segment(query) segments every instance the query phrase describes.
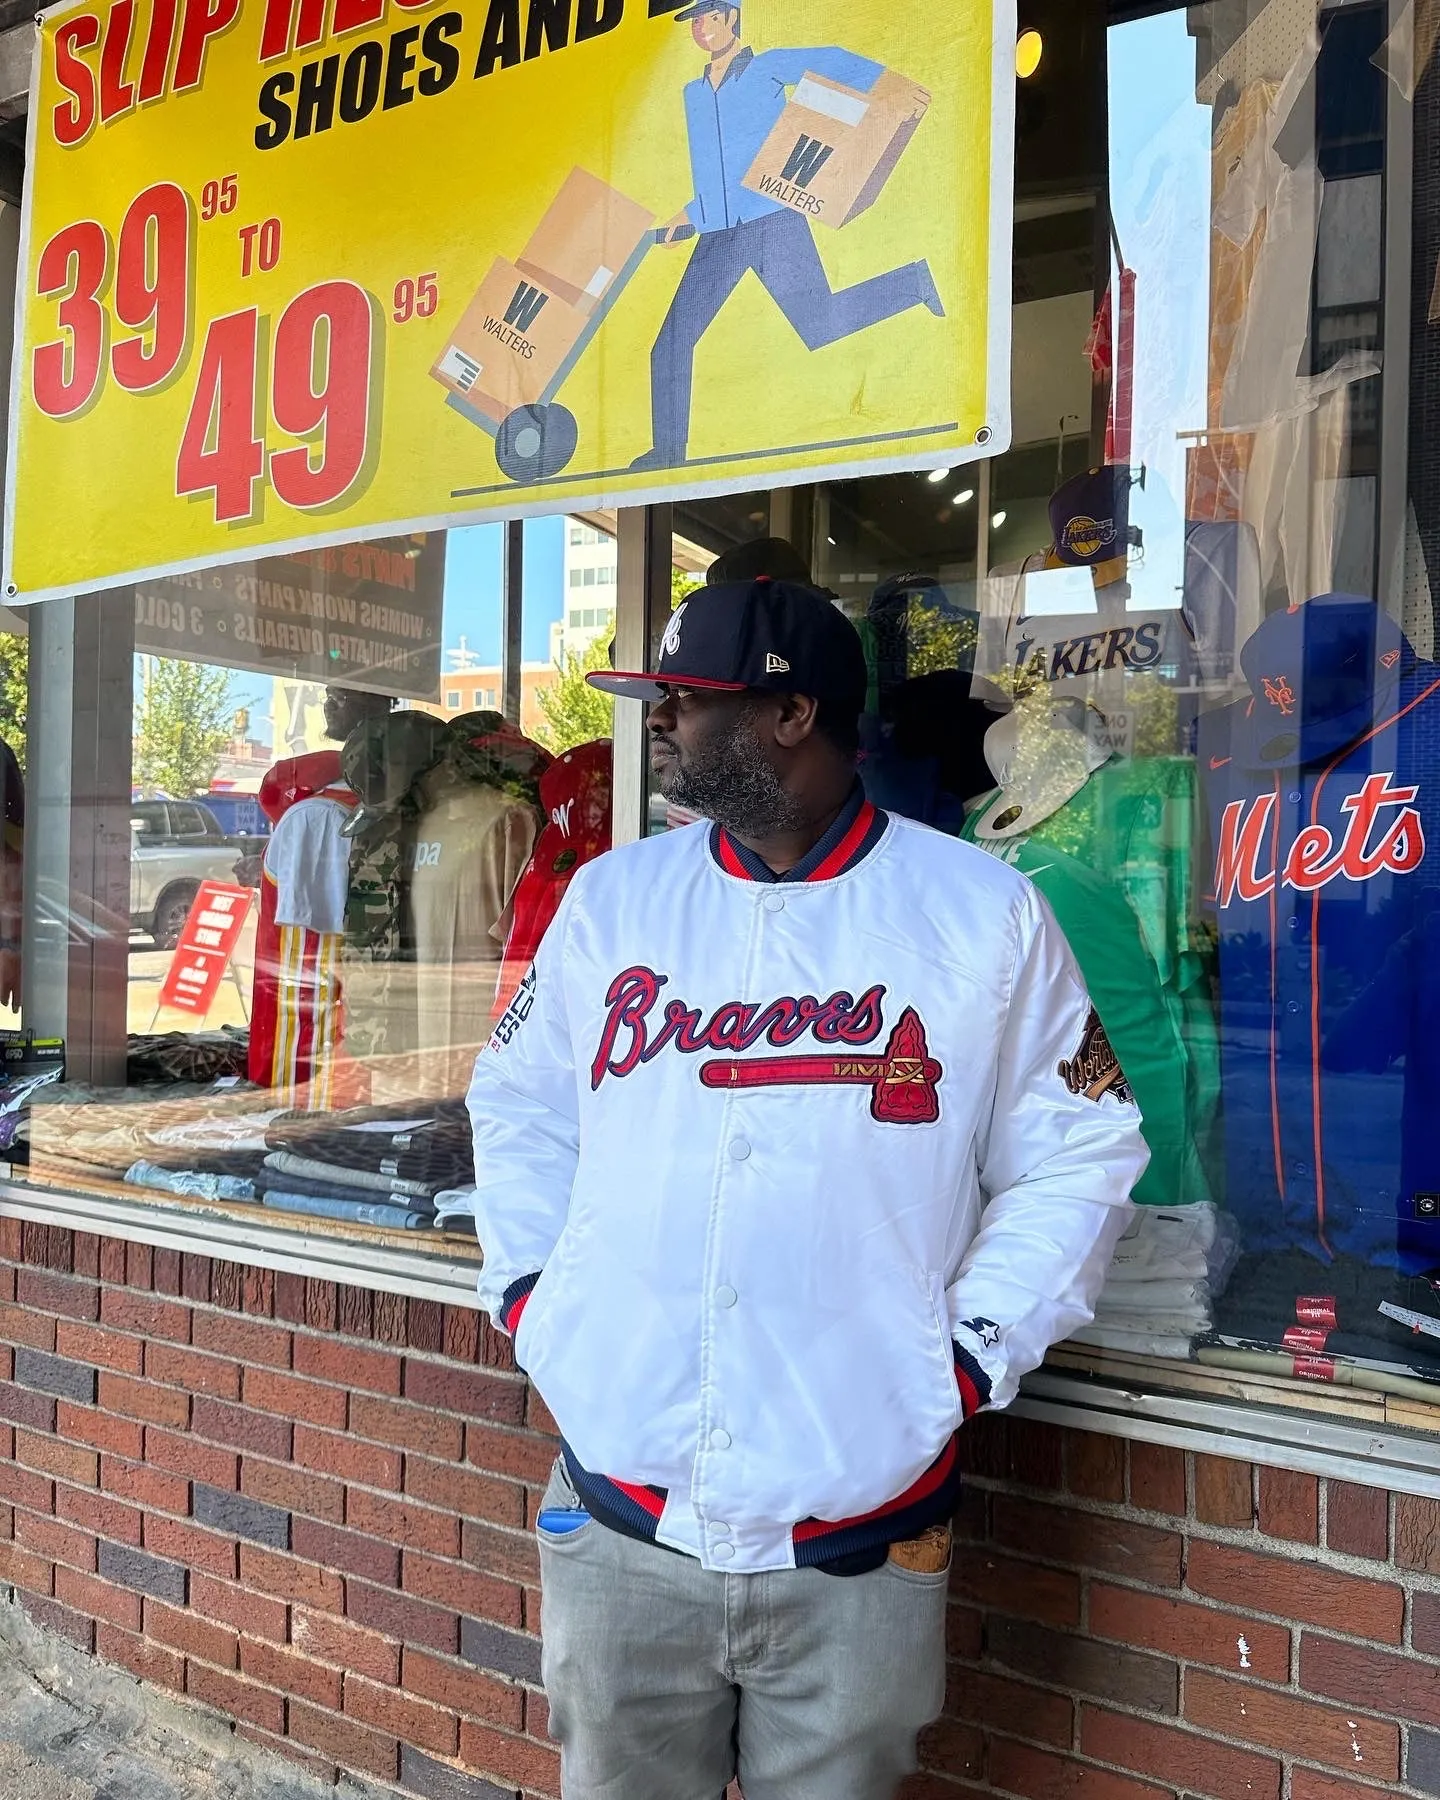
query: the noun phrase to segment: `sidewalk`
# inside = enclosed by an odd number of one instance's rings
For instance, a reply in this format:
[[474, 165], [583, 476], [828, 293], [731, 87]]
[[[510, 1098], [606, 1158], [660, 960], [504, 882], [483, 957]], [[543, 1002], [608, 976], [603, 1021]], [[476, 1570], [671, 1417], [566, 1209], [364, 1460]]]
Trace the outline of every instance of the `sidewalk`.
[[0, 1794], [7, 1800], [400, 1800], [393, 1792], [346, 1779], [337, 1787], [324, 1785], [283, 1760], [238, 1737], [228, 1722], [179, 1703], [123, 1674], [104, 1668], [36, 1625], [0, 1591]]

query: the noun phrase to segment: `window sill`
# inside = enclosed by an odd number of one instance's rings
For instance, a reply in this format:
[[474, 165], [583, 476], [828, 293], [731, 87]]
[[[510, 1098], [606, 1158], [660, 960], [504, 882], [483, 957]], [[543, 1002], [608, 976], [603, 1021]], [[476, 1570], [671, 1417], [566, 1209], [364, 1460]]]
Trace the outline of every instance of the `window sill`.
[[188, 1254], [240, 1261], [259, 1267], [477, 1309], [476, 1278], [483, 1259], [476, 1245], [442, 1238], [430, 1249], [413, 1242], [421, 1233], [404, 1234], [266, 1212], [257, 1207], [225, 1207], [187, 1198], [169, 1203], [159, 1195], [132, 1198], [116, 1193], [87, 1193], [0, 1180], [0, 1215], [121, 1239]]
[[[1404, 1398], [1231, 1373], [1190, 1363], [1126, 1359], [1065, 1345], [1025, 1381], [1011, 1411], [1037, 1421], [1350, 1481], [1440, 1499], [1440, 1404], [1428, 1406]], [[450, 1242], [423, 1249], [390, 1233], [259, 1214], [259, 1210], [42, 1188], [0, 1179], [0, 1216], [14, 1218], [408, 1296], [476, 1309], [476, 1278], [482, 1259], [478, 1249]]]

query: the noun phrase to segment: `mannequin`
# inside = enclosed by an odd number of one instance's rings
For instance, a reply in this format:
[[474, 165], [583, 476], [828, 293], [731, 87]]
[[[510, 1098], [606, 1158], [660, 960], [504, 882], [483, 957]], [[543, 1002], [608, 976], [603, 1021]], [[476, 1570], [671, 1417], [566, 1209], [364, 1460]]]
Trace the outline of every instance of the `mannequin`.
[[500, 923], [506, 926], [503, 964], [495, 997], [495, 1013], [503, 1012], [525, 974], [576, 870], [611, 847], [611, 793], [613, 750], [609, 739], [600, 739], [561, 754], [539, 779], [539, 798], [545, 822], [529, 862]]
[[496, 714], [478, 713], [452, 721], [444, 758], [416, 782], [416, 817], [409, 836], [410, 902], [415, 937], [420, 1048], [436, 1054], [430, 1064], [431, 1092], [449, 1096], [465, 1092], [476, 1056], [488, 1038], [505, 931], [502, 920], [539, 835], [538, 778], [549, 757]]
[[258, 803], [274, 826], [262, 860], [249, 1052], [249, 1078], [258, 1085], [281, 1090], [285, 1104], [323, 1109], [335, 1104], [333, 1085], [341, 1028], [339, 961], [349, 876], [350, 842], [341, 832], [357, 801], [354, 792], [342, 783], [339, 752], [322, 750], [278, 763], [263, 777]]
[[1104, 717], [1082, 695], [1051, 690], [1034, 693], [991, 729], [986, 748], [1001, 786], [969, 815], [964, 835], [1028, 873], [1056, 913], [1139, 1104], [1152, 1159], [1133, 1196], [1139, 1204], [1165, 1206], [1213, 1198], [1199, 1152], [1211, 1128], [1218, 1093], [1213, 1024], [1198, 943], [1190, 916], [1193, 764], [1181, 757], [1115, 759], [1108, 752]]
[[425, 1091], [412, 1085], [416, 1074], [404, 1059], [412, 1057], [420, 1039], [414, 939], [408, 904], [410, 840], [408, 834], [417, 810], [415, 791], [419, 778], [442, 758], [447, 740], [444, 722], [427, 713], [403, 711], [369, 719], [350, 733], [341, 754], [344, 773], [361, 801], [344, 828], [353, 843], [346, 905], [344, 958], [348, 1040], [353, 1053], [370, 1067], [373, 1097], [380, 1102]]

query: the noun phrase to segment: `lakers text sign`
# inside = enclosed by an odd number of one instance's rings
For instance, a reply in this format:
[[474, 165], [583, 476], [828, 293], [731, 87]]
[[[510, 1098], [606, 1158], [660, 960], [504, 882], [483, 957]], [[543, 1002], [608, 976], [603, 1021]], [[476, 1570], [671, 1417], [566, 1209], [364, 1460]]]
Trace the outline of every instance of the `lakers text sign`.
[[464, 0], [80, 0], [41, 15], [32, 97], [9, 462], [5, 581], [10, 598], [35, 599], [386, 533], [901, 467], [943, 466], [1004, 447], [1007, 437], [1013, 0], [964, 0], [923, 8], [838, 0]]

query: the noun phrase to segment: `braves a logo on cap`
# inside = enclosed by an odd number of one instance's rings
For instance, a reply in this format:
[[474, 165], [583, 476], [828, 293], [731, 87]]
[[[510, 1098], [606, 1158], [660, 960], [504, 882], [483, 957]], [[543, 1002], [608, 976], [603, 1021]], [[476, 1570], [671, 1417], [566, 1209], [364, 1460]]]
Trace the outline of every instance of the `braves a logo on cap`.
[[672, 657], [678, 653], [680, 643], [682, 622], [689, 603], [681, 602], [672, 613], [663, 636], [661, 646], [661, 659]]
[[1134, 1094], [1096, 1011], [1092, 1006], [1085, 1021], [1080, 1043], [1073, 1057], [1059, 1062], [1057, 1071], [1071, 1094], [1084, 1097], [1098, 1104], [1107, 1093], [1123, 1104], [1135, 1105]]
[[878, 1123], [933, 1124], [939, 1121], [942, 1065], [930, 1055], [924, 1024], [914, 1007], [904, 1008], [881, 1056], [856, 1054], [883, 1034], [885, 986], [876, 984], [857, 996], [839, 990], [823, 1001], [813, 996], [783, 996], [764, 1004], [733, 1001], [722, 1004], [708, 1017], [679, 998], [669, 1000], [658, 1023], [652, 1017], [668, 978], [639, 965], [619, 975], [607, 991], [607, 1012], [591, 1071], [592, 1090], [608, 1078], [624, 1078], [669, 1049], [686, 1055], [721, 1050], [745, 1053], [762, 1042], [784, 1050], [809, 1035], [825, 1052], [817, 1055], [758, 1057], [735, 1054], [706, 1061], [699, 1072], [703, 1087], [714, 1089], [814, 1086], [857, 1086], [870, 1090], [870, 1114]]
[[1277, 678], [1263, 677], [1263, 690], [1266, 698], [1273, 705], [1278, 707], [1283, 716], [1291, 716], [1295, 710], [1295, 695], [1286, 677], [1282, 676]]

